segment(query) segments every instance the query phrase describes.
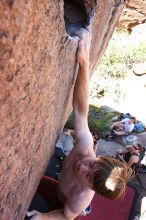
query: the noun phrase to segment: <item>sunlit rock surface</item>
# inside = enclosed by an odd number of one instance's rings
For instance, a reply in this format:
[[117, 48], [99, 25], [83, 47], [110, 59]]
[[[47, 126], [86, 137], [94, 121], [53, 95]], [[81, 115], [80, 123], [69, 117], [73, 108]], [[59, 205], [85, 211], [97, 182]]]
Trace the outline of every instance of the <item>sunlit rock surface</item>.
[[146, 23], [146, 1], [144, 0], [127, 0], [125, 5], [125, 9], [123, 11], [118, 24], [118, 28], [119, 30], [131, 32], [135, 26], [140, 25], [138, 24]]

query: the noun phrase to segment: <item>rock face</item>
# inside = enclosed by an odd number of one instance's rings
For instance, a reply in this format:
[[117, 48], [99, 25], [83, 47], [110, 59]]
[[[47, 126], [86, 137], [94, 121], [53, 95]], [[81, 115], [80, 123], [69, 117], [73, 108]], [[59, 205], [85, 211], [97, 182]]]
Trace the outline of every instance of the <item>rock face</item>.
[[1, 0], [0, 5], [0, 105], [0, 186], [0, 215], [2, 220], [20, 220], [24, 218], [27, 209], [53, 150], [56, 139], [64, 124], [70, 111], [72, 92], [78, 67], [76, 63], [75, 56], [79, 39], [75, 37], [74, 31], [86, 26], [90, 27], [92, 34], [92, 40], [90, 62], [91, 60], [90, 70], [92, 72], [99, 61], [106, 47], [111, 36], [116, 23], [123, 9], [123, 1], [114, 0], [85, 0], [80, 1], [80, 5], [77, 4], [78, 1], [71, 1], [55, 0], [51, 1], [43, 0], [25, 0], [21, 1], [11, 0]]
[[134, 27], [140, 24], [145, 23], [146, 23], [146, 1], [144, 0], [138, 1], [140, 0], [127, 0], [125, 5], [125, 9], [123, 11], [118, 24], [118, 29], [123, 31], [127, 31], [131, 32], [133, 28]]

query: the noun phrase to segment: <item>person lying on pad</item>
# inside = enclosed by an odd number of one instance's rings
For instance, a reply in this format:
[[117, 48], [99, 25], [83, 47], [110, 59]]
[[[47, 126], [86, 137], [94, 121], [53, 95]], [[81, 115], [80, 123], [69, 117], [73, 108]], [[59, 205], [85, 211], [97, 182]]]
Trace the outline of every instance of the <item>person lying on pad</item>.
[[114, 135], [117, 136], [129, 135], [133, 130], [134, 128], [134, 124], [136, 124], [136, 120], [137, 121], [135, 117], [131, 117], [130, 119], [128, 118], [126, 118], [120, 121], [114, 122], [113, 123], [110, 128], [111, 128]]
[[88, 126], [88, 112], [89, 106], [88, 102], [89, 90], [89, 63], [90, 41], [90, 35], [89, 31], [85, 30], [81, 30], [78, 34], [79, 38], [80, 38], [77, 52], [77, 61], [79, 65], [78, 73], [74, 89], [73, 98], [74, 125], [75, 129], [76, 139], [77, 140], [75, 145], [68, 157], [64, 160], [62, 169], [61, 180], [59, 184], [57, 191], [57, 198], [62, 208], [46, 213], [40, 213], [36, 211], [28, 212], [27, 216], [32, 216], [31, 220], [45, 220], [49, 219], [64, 220], [72, 220], [79, 216], [82, 211], [90, 204], [95, 192], [99, 195], [112, 199], [118, 198], [124, 194], [126, 186], [126, 182], [131, 178], [132, 172], [131, 168], [128, 168], [126, 164], [112, 158], [100, 156], [96, 157], [95, 153], [93, 149], [93, 138]]

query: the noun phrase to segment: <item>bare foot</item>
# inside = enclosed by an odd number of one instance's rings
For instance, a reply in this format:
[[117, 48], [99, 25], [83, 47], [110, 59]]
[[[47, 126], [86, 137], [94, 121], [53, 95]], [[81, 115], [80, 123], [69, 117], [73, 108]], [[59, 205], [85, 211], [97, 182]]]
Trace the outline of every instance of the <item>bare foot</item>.
[[80, 38], [78, 46], [77, 55], [77, 60], [81, 66], [85, 64], [89, 64], [89, 54], [90, 50], [91, 36], [90, 32], [84, 29], [82, 29], [78, 32], [76, 32], [76, 35]]

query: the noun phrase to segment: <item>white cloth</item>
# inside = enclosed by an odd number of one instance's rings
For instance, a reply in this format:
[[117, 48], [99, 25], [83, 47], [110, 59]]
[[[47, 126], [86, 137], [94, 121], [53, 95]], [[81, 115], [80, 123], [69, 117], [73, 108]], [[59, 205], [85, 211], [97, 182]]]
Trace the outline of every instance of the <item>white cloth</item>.
[[134, 128], [134, 124], [133, 123], [129, 124], [130, 119], [128, 118], [126, 118], [122, 120], [122, 123], [124, 123], [124, 128], [126, 132], [132, 132], [132, 131]]

